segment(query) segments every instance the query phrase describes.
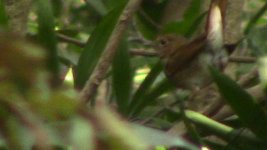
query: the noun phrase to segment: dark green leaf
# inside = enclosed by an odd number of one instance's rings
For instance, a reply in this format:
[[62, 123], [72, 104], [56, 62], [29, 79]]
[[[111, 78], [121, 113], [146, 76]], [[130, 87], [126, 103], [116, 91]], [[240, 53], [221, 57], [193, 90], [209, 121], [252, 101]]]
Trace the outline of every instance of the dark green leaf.
[[6, 14], [4, 2], [4, 0], [0, 0], [0, 27], [7, 28], [8, 24], [8, 18]]
[[63, 0], [50, 0], [52, 4], [53, 13], [55, 17], [60, 17], [60, 16], [62, 13], [63, 8], [64, 4], [63, 5]]
[[218, 86], [221, 93], [227, 102], [240, 118], [241, 122], [259, 137], [265, 140], [266, 140], [267, 136], [267, 118], [265, 113], [261, 108], [258, 103], [256, 103], [252, 97], [244, 90], [237, 84], [228, 77], [224, 75], [217, 70], [213, 68], [210, 69], [210, 70], [213, 77]]
[[87, 0], [86, 2], [92, 6], [100, 15], [105, 15], [107, 12], [107, 10], [105, 6], [101, 0], [93, 1], [95, 0]]
[[164, 93], [168, 91], [172, 88], [173, 88], [173, 87], [167, 79], [164, 79], [156, 85], [151, 90], [146, 93], [145, 94], [139, 101], [139, 103], [136, 103], [134, 108], [132, 114], [135, 115], [139, 114], [144, 108], [148, 106], [152, 103], [155, 102], [156, 99]]
[[95, 29], [91, 35], [90, 37], [91, 37], [84, 49], [79, 59], [78, 65], [77, 68], [77, 75], [75, 79], [75, 86], [78, 88], [82, 88], [87, 80], [89, 78], [97, 63], [101, 54], [105, 47], [118, 19], [123, 9], [125, 4], [122, 6], [120, 6], [114, 9], [108, 14], [107, 14]]
[[148, 75], [147, 75], [145, 79], [135, 93], [133, 97], [129, 106], [129, 112], [132, 113], [133, 113], [133, 109], [134, 111], [138, 105], [140, 105], [141, 102], [142, 104], [142, 100], [144, 96], [148, 91], [151, 87], [154, 82], [162, 70], [163, 67], [161, 62], [158, 62], [152, 69]]
[[39, 42], [46, 48], [48, 52], [48, 56], [47, 65], [48, 69], [53, 75], [53, 79], [57, 80], [58, 78], [59, 80], [59, 60], [57, 52], [57, 40], [56, 35], [54, 30], [55, 26], [54, 21], [52, 9], [50, 1], [44, 0], [38, 0], [37, 3], [38, 8], [37, 12], [38, 16], [38, 23], [39, 27], [38, 30], [39, 38]]
[[124, 41], [123, 41], [118, 49], [113, 62], [113, 88], [115, 95], [115, 99], [116, 99], [119, 111], [124, 114], [128, 111], [128, 106], [132, 89], [132, 78], [133, 80], [132, 72], [130, 64], [130, 57], [127, 45], [128, 44]]
[[106, 4], [105, 5], [109, 10], [119, 6], [120, 5], [121, 5], [127, 2], [129, 0], [104, 0], [102, 1]]

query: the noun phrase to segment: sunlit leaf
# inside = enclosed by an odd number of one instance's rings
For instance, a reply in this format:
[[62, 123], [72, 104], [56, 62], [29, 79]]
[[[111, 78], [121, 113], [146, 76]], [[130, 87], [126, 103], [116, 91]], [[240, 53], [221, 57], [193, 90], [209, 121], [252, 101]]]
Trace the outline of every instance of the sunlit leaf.
[[184, 148], [192, 150], [196, 150], [199, 149], [195, 146], [191, 144], [181, 137], [177, 136], [172, 136], [167, 134], [162, 131], [154, 129], [139, 125], [133, 124], [131, 125], [133, 133], [134, 132], [137, 133], [137, 134], [142, 140], [147, 142], [149, 145], [154, 146], [158, 146], [173, 147], [177, 147]]

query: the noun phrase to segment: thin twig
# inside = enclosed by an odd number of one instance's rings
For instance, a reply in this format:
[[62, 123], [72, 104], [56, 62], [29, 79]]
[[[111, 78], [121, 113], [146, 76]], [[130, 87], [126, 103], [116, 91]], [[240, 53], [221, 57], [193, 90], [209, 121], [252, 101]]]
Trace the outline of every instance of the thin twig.
[[[151, 50], [143, 49], [134, 49], [130, 50], [130, 54], [134, 56], [139, 56], [152, 57], [156, 57], [158, 56], [156, 51], [151, 48]], [[57, 36], [61, 41], [73, 44], [80, 47], [85, 47], [86, 43], [65, 35], [63, 34], [57, 34]], [[250, 57], [234, 56], [230, 56], [229, 59], [230, 62], [243, 63], [252, 63], [256, 62], [256, 58], [254, 57]]]
[[[130, 50], [130, 54], [133, 56], [137, 56], [152, 57], [158, 57], [157, 52], [155, 52], [152, 48], [150, 49], [132, 49]], [[67, 36], [63, 34], [57, 34], [58, 39], [62, 41], [63, 42], [64, 42], [76, 45], [77, 46], [82, 48], [86, 46], [86, 42], [83, 42], [71, 37]]]
[[152, 57], [158, 57], [158, 53], [153, 50], [143, 49], [131, 49], [130, 52], [131, 55], [133, 56], [137, 56]]
[[[151, 49], [132, 49], [131, 48], [130, 53], [132, 56], [136, 56], [153, 57], [158, 57], [158, 55], [156, 51], [154, 49], [150, 48]], [[73, 44], [80, 47], [85, 47], [86, 43], [65, 35], [63, 34], [57, 34], [57, 36], [61, 41]], [[230, 56], [229, 58], [229, 62], [244, 63], [254, 63], [256, 62], [256, 58], [254, 57], [250, 57], [234, 56]]]
[[64, 42], [70, 43], [80, 47], [85, 47], [86, 43], [73, 38], [65, 35], [63, 34], [58, 33], [56, 36], [58, 37], [58, 39]]
[[91, 101], [95, 95], [98, 87], [104, 78], [116, 52], [116, 50], [125, 31], [134, 13], [138, 8], [142, 0], [130, 0], [127, 4], [122, 13], [112, 33], [97, 65], [91, 76], [87, 81], [85, 85], [80, 94], [81, 101], [85, 103]]

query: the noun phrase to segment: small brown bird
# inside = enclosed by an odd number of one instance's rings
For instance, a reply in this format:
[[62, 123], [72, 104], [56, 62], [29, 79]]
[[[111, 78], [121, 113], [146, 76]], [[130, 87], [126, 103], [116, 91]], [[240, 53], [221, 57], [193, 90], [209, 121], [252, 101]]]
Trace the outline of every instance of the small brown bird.
[[211, 5], [208, 17], [206, 29], [205, 33], [190, 41], [182, 37], [171, 34], [163, 35], [158, 37], [156, 41], [156, 48], [161, 59], [165, 65], [165, 73], [168, 79], [173, 82], [179, 88], [194, 90], [201, 88], [209, 84], [212, 80], [209, 74], [208, 66], [214, 66], [221, 69], [226, 60], [226, 53], [223, 49], [222, 19], [221, 12], [217, 1], [211, 4]]

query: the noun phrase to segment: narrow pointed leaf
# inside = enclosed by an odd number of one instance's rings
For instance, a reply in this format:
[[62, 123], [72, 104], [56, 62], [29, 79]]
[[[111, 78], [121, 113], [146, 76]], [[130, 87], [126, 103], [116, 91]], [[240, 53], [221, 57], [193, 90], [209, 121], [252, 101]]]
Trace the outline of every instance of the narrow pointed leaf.
[[129, 52], [127, 48], [127, 44], [126, 41], [123, 41], [116, 53], [113, 63], [112, 68], [113, 66], [113, 76], [112, 74], [113, 80], [113, 88], [119, 111], [124, 114], [127, 112], [128, 108], [129, 101], [132, 88], [132, 78], [133, 80], [132, 72], [130, 64], [130, 57]]
[[90, 37], [90, 39], [87, 43], [79, 59], [79, 60], [77, 68], [77, 75], [75, 78], [75, 84], [76, 88], [82, 88], [87, 80], [89, 78], [97, 63], [101, 54], [105, 47], [118, 19], [122, 11], [125, 4], [122, 5], [124, 6], [119, 5], [121, 6], [115, 8], [109, 13], [105, 16], [96, 28], [95, 28]]
[[54, 28], [55, 28], [55, 25], [53, 16], [52, 7], [50, 1], [46, 0], [38, 0], [37, 3], [38, 8], [37, 12], [38, 16], [38, 27], [39, 41], [47, 50], [48, 54], [47, 67], [49, 71], [53, 74], [53, 79], [57, 80], [58, 78], [59, 80], [59, 59], [57, 51], [57, 40]]
[[145, 79], [139, 87], [134, 94], [130, 104], [129, 107], [129, 112], [132, 113], [137, 107], [137, 106], [141, 104], [144, 96], [148, 91], [151, 87], [156, 79], [160, 73], [162, 71], [163, 67], [161, 62], [158, 62], [152, 69], [148, 75], [147, 75]]
[[143, 96], [135, 106], [132, 112], [132, 116], [133, 114], [134, 116], [138, 114], [146, 107], [150, 105], [154, 102], [155, 102], [156, 99], [164, 93], [168, 91], [173, 87], [167, 79], [164, 79], [160, 82]]
[[218, 70], [211, 68], [210, 70], [213, 77], [218, 87], [220, 92], [224, 98], [234, 111], [239, 117], [243, 124], [258, 136], [258, 137], [266, 140], [267, 136], [267, 118], [266, 114], [259, 105], [259, 104], [255, 102], [251, 95], [250, 95], [237, 84], [228, 77], [218, 71]]
[[5, 9], [4, 0], [0, 0], [0, 27], [7, 28], [8, 24], [8, 19]]

